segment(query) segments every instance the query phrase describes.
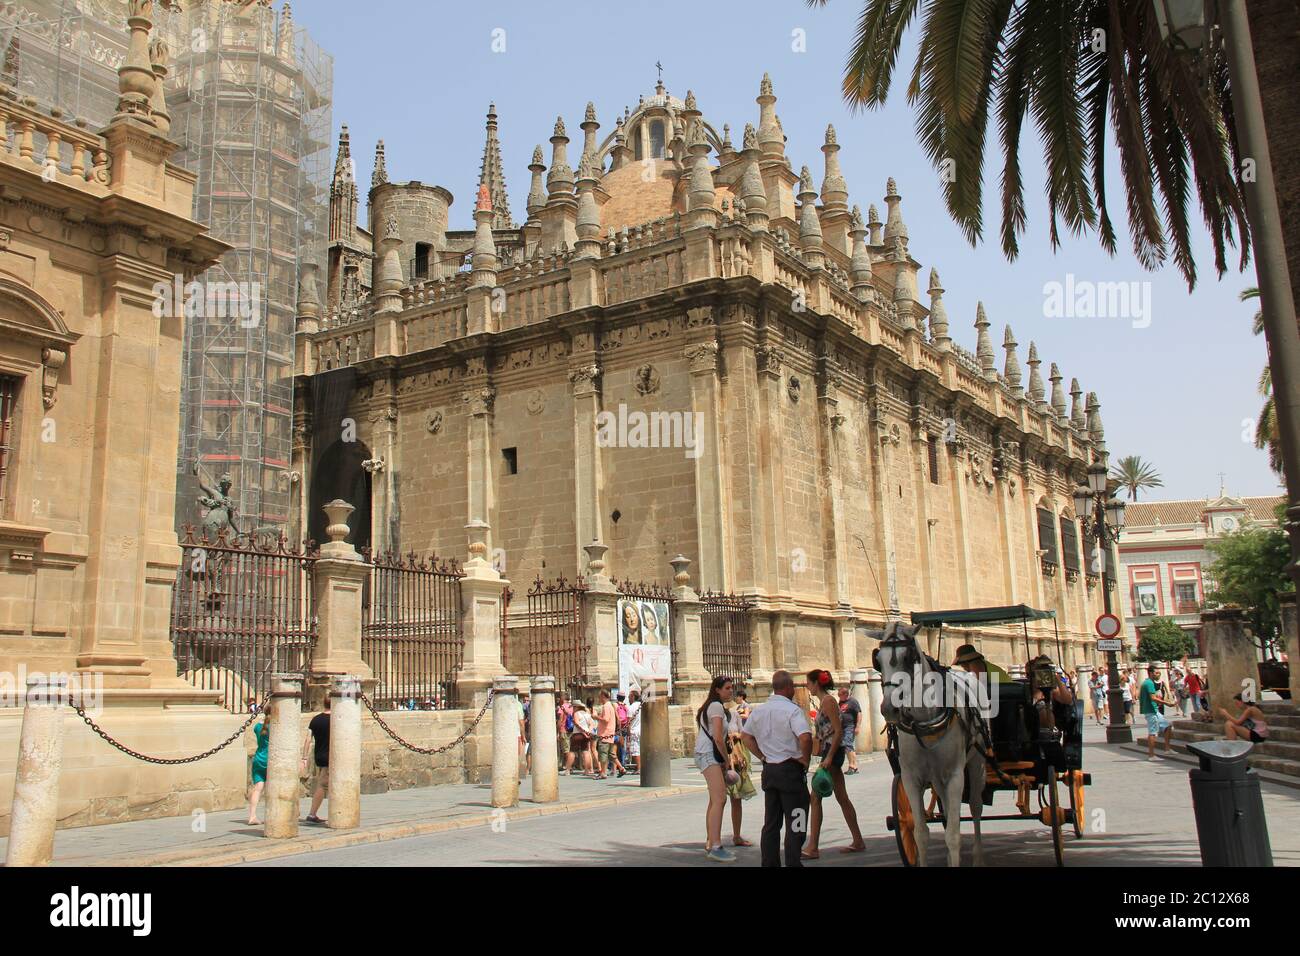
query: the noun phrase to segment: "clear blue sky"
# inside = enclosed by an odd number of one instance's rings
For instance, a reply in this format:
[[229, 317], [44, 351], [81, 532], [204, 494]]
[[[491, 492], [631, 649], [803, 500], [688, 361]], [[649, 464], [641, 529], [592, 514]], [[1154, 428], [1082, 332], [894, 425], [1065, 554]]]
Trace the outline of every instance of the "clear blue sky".
[[[1231, 494], [1278, 494], [1279, 483], [1249, 439], [1260, 404], [1254, 386], [1266, 358], [1263, 340], [1249, 334], [1254, 307], [1237, 302], [1238, 290], [1255, 283], [1253, 269], [1217, 279], [1207, 239], [1196, 231], [1200, 279], [1193, 295], [1172, 266], [1148, 274], [1129, 253], [1122, 179], [1114, 156], [1108, 176], [1111, 214], [1121, 232], [1120, 256], [1108, 258], [1091, 235], [1069, 240], [1053, 254], [1045, 211], [1041, 150], [1031, 128], [1022, 143], [1029, 221], [1019, 260], [1008, 264], [998, 246], [1000, 154], [991, 151], [985, 170], [986, 240], [972, 249], [946, 214], [937, 174], [917, 144], [905, 87], [914, 60], [915, 34], [906, 40], [888, 107], [853, 116], [838, 91], [861, 0], [837, 0], [813, 10], [799, 0], [728, 0], [711, 4], [665, 0], [651, 6], [623, 3], [558, 6], [515, 0], [476, 4], [374, 0], [366, 3], [297, 3], [293, 15], [335, 59], [334, 125], [349, 124], [362, 192], [369, 184], [374, 142], [385, 139], [390, 178], [440, 184], [453, 192], [452, 227], [472, 227], [471, 211], [482, 151], [484, 114], [490, 100], [497, 106], [512, 213], [523, 220], [532, 147], [547, 143], [556, 115], [563, 115], [572, 140], [570, 158], [576, 164], [584, 104], [594, 101], [605, 136], [622, 110], [654, 90], [656, 60], [663, 63], [665, 85], [678, 97], [693, 89], [705, 117], [717, 127], [730, 122], [735, 140], [746, 122], [758, 123], [755, 98], [763, 71], [771, 73], [793, 168], [807, 164], [821, 182], [823, 132], [828, 121], [836, 126], [851, 203], [883, 207], [885, 179], [895, 176], [923, 288], [930, 266], [940, 269], [954, 338], [973, 350], [975, 302], [984, 301], [997, 347], [1006, 322], [1015, 328], [1023, 367], [1029, 340], [1037, 342], [1045, 377], [1051, 361], [1100, 396], [1111, 458], [1138, 453], [1154, 464], [1166, 482], [1156, 498], [1215, 495], [1223, 471]], [[1064, 281], [1067, 273], [1085, 281], [1151, 282], [1151, 322], [1145, 329], [1123, 319], [1045, 318], [1043, 284]], [[795, 30], [805, 31], [807, 52], [793, 51]]]

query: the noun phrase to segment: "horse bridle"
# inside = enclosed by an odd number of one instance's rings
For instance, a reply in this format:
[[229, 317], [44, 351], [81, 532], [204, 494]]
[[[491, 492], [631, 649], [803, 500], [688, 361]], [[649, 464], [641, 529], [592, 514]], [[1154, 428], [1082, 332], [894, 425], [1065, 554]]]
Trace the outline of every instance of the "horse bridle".
[[[956, 707], [946, 706], [937, 717], [923, 721], [917, 721], [909, 715], [909, 708], [899, 706], [897, 710], [900, 718], [894, 723], [899, 731], [913, 735], [924, 746], [923, 738], [938, 736], [945, 732], [956, 715]], [[892, 634], [881, 641], [879, 646], [873, 653], [875, 668], [879, 672], [879, 649], [903, 647], [907, 649], [900, 669], [912, 674], [925, 656], [935, 671], [941, 674], [948, 669], [921, 653], [914, 636], [903, 636], [896, 627]]]

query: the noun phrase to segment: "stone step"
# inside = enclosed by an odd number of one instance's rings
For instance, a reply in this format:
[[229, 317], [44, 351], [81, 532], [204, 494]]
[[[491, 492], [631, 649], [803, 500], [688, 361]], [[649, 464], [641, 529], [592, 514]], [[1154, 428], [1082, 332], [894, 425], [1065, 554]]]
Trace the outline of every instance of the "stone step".
[[[1257, 770], [1264, 770], [1294, 778], [1300, 781], [1300, 759], [1289, 758], [1288, 756], [1269, 752], [1270, 744], [1257, 745], [1247, 759], [1248, 766]], [[1174, 739], [1170, 742], [1175, 751], [1196, 758], [1188, 749], [1185, 741]], [[1207, 739], [1219, 739], [1212, 736]]]
[[[1277, 728], [1270, 723], [1270, 737], [1266, 743], [1257, 745], [1263, 752], [1290, 759], [1300, 759], [1300, 730], [1289, 728]], [[1180, 721], [1173, 724], [1172, 740], [1192, 742], [1222, 739], [1222, 725], [1212, 725], [1190, 721]]]
[[[1247, 762], [1259, 775], [1261, 780], [1300, 791], [1300, 762], [1251, 754]], [[1178, 741], [1174, 741], [1171, 758], [1190, 767], [1198, 766], [1199, 759], [1185, 749], [1185, 745]], [[1146, 753], [1145, 740], [1139, 739], [1130, 744], [1123, 745], [1123, 749], [1144, 757]]]

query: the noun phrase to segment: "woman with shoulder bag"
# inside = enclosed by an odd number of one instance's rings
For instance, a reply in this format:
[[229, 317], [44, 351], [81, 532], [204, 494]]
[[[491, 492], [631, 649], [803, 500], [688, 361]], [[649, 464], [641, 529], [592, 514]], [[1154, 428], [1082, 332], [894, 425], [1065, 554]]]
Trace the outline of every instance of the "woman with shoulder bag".
[[706, 700], [696, 713], [697, 736], [694, 751], [696, 766], [704, 775], [708, 788], [708, 802], [706, 810], [706, 855], [714, 862], [734, 863], [738, 857], [722, 845], [721, 830], [723, 812], [727, 802], [727, 786], [740, 778], [730, 767], [726, 756], [729, 716], [725, 705], [731, 700], [734, 687], [731, 678], [719, 676], [713, 680]]
[[580, 755], [583, 775], [588, 777], [593, 775], [593, 758], [591, 744], [595, 737], [596, 725], [585, 703], [577, 699], [573, 703], [573, 711], [574, 728], [571, 738], [571, 752]]

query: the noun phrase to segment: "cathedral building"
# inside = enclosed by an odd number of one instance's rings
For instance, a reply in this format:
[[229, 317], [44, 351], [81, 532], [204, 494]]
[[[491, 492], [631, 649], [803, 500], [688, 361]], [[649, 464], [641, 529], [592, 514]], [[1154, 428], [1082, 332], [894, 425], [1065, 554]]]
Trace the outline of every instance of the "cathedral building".
[[[885, 184], [884, 214], [852, 204], [833, 128], [827, 127], [821, 158], [805, 166], [788, 155], [772, 82], [763, 77], [752, 122], [718, 129], [689, 93], [678, 99], [662, 86], [618, 117], [607, 136], [589, 104], [573, 149], [563, 117], [533, 154], [523, 223], [513, 219], [500, 155], [498, 116], [490, 107], [473, 229], [451, 229], [452, 194], [438, 185], [389, 181], [382, 142], [377, 151], [364, 228], [348, 132], [342, 132], [331, 192], [327, 268], [306, 264], [298, 304], [293, 464], [298, 522], [316, 541], [324, 539], [323, 503], [341, 497], [354, 505], [351, 540], [360, 547], [462, 557], [467, 523], [486, 522], [494, 560], [514, 585], [585, 572], [589, 543], [607, 544], [609, 573], [620, 579], [668, 581], [674, 555], [689, 556], [694, 587], [747, 594], [758, 608], [752, 637], [756, 679], [779, 667], [850, 669], [867, 663], [866, 628], [910, 611], [1019, 604], [1055, 609], [1066, 666], [1094, 660], [1092, 624], [1113, 577], [1112, 561], [1080, 533], [1070, 496], [1089, 463], [1106, 455], [1099, 403], [1028, 347], [1023, 370], [1016, 335], [1006, 327], [999, 364], [985, 309], [976, 308], [974, 352], [955, 342], [938, 272], [914, 259], [896, 181]], [[969, 635], [995, 660], [1024, 663], [1020, 628]], [[1057, 637], [1047, 621], [1027, 631], [1044, 652]]]

